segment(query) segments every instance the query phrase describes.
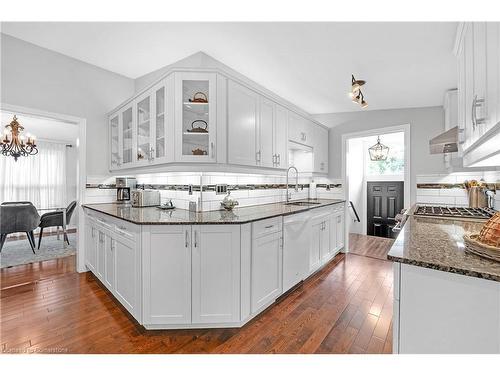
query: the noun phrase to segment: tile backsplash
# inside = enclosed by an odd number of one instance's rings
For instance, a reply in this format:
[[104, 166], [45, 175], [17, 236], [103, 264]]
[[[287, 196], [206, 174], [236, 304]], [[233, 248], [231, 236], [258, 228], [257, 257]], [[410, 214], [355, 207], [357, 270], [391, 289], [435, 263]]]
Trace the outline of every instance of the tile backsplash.
[[[172, 172], [166, 173], [135, 175], [139, 186], [160, 190], [161, 202], [165, 204], [170, 198], [176, 207], [188, 210], [190, 201], [196, 202], [199, 210], [204, 211], [216, 210], [220, 209], [220, 203], [226, 194], [216, 194], [215, 186], [219, 184], [225, 184], [232, 197], [238, 201], [240, 207], [262, 204], [281, 202], [286, 200], [286, 176], [282, 174], [272, 175], [245, 174], [239, 173], [193, 173]], [[330, 199], [343, 199], [344, 195], [341, 181], [328, 179], [323, 177], [318, 178], [299, 174], [298, 185], [298, 191], [294, 189], [295, 176], [291, 174], [289, 181], [291, 199], [323, 198]], [[116, 201], [116, 190], [114, 184], [115, 178], [94, 176], [87, 179], [86, 203], [110, 203]], [[187, 188], [190, 184], [194, 188], [191, 195]]]
[[416, 182], [417, 186], [416, 193], [416, 204], [446, 205], [451, 206], [468, 206], [468, 199], [464, 184], [465, 180], [483, 180], [488, 184], [489, 188], [496, 190], [495, 201], [495, 208], [500, 209], [500, 171], [492, 171], [490, 172], [460, 172], [448, 174], [422, 175], [417, 175]]

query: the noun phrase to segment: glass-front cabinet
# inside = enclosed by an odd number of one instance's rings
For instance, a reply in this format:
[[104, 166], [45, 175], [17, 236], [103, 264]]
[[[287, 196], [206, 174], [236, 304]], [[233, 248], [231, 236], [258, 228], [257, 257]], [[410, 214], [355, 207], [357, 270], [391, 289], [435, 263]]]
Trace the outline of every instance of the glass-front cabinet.
[[216, 73], [194, 73], [180, 72], [175, 74], [175, 149], [175, 161], [206, 162], [216, 162], [216, 157], [215, 143], [216, 137]]
[[135, 152], [134, 154], [135, 158], [134, 162], [141, 163], [151, 162], [153, 154], [152, 156], [153, 149], [151, 143], [151, 129], [152, 125], [151, 112], [151, 95], [148, 93], [136, 99], [136, 116], [135, 139]]
[[120, 134], [119, 130], [120, 124], [120, 117], [119, 113], [115, 113], [109, 117], [110, 144], [110, 169], [113, 170], [119, 168], [121, 164], [120, 139], [119, 134]]
[[120, 126], [121, 138], [121, 168], [130, 167], [134, 161], [133, 154], [134, 122], [134, 109], [131, 103], [122, 109], [121, 114], [121, 128]]

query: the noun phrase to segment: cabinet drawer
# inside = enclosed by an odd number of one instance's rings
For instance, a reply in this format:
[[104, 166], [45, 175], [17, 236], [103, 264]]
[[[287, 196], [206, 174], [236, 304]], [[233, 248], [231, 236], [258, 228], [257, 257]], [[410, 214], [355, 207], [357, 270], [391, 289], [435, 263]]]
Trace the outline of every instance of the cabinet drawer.
[[272, 233], [278, 232], [282, 230], [282, 221], [281, 217], [272, 218], [263, 220], [252, 223], [252, 238], [256, 238]]

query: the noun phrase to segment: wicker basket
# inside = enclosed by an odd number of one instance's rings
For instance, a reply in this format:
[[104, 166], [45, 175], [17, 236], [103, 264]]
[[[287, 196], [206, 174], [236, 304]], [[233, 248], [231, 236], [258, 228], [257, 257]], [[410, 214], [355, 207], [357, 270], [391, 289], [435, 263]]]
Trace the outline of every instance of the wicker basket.
[[486, 258], [500, 262], [500, 212], [498, 212], [484, 224], [479, 234], [469, 235], [464, 235], [464, 240], [467, 251]]

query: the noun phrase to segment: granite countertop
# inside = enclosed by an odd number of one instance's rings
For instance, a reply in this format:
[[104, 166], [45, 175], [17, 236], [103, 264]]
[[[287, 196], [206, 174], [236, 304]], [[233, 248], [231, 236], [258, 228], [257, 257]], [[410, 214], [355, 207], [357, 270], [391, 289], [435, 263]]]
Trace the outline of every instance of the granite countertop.
[[163, 225], [176, 224], [181, 225], [204, 224], [242, 224], [273, 217], [284, 216], [344, 202], [344, 200], [334, 199], [311, 199], [309, 200], [299, 200], [304, 201], [315, 202], [306, 206], [287, 205], [283, 203], [276, 203], [236, 208], [231, 211], [222, 210], [201, 212], [192, 212], [182, 209], [163, 210], [156, 207], [146, 207], [138, 208], [115, 203], [97, 204], [84, 204], [83, 207], [140, 225], [155, 225], [159, 224]]
[[467, 220], [413, 216], [411, 213], [387, 256], [389, 260], [412, 265], [496, 281], [500, 281], [500, 262], [493, 261], [465, 252], [463, 237], [464, 233], [478, 233], [485, 222], [484, 220]]

